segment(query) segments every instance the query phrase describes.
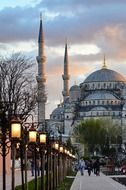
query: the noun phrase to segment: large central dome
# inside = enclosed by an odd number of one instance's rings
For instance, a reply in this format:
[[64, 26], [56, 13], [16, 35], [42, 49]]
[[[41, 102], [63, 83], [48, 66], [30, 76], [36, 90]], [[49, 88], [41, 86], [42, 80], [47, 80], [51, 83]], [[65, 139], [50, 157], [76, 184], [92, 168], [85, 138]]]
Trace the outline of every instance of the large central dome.
[[126, 80], [121, 74], [117, 72], [106, 68], [102, 68], [102, 69], [96, 71], [92, 73], [88, 76], [84, 82], [100, 82], [98, 81], [102, 82], [106, 82], [109, 81], [107, 82], [113, 81], [117, 81], [115, 82], [120, 81], [124, 81], [122, 82], [126, 81]]

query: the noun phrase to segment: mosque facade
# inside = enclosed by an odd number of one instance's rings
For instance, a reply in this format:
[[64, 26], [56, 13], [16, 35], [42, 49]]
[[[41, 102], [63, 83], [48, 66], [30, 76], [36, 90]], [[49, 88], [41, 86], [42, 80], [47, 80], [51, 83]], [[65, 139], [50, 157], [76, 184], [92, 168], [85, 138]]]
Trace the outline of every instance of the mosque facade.
[[106, 118], [111, 119], [121, 127], [122, 131], [122, 135], [123, 143], [126, 143], [126, 79], [119, 73], [113, 70], [108, 69], [104, 59], [104, 63], [101, 69], [94, 72], [90, 74], [89, 75], [83, 82], [78, 85], [74, 85], [70, 87], [69, 92], [69, 96], [67, 96], [64, 100], [63, 104], [59, 105], [52, 113], [50, 117], [50, 119], [55, 120], [61, 120], [64, 114], [64, 129], [66, 134], [71, 134], [73, 130], [73, 128], [83, 120], [93, 118]]
[[[83, 120], [91, 118], [107, 118], [111, 119], [115, 122], [117, 122], [120, 126], [122, 130], [122, 135], [123, 143], [126, 143], [126, 79], [124, 76], [117, 72], [106, 67], [105, 57], [103, 63], [102, 68], [91, 73], [89, 75], [84, 81], [78, 85], [69, 86], [70, 79], [69, 66], [69, 61], [67, 43], [65, 44], [64, 63], [64, 69], [62, 77], [63, 81], [63, 89], [62, 93], [63, 97], [63, 102], [55, 108], [52, 112], [48, 121], [48, 125], [53, 129], [57, 130], [69, 136], [72, 134], [73, 128]], [[45, 104], [46, 100], [45, 85], [45, 73], [44, 69], [45, 63], [44, 47], [44, 43], [42, 25], [41, 20], [40, 24], [39, 39], [39, 55], [37, 59], [39, 67], [38, 72], [38, 79], [37, 77], [39, 96], [38, 101], [39, 105], [38, 108], [39, 116], [39, 120], [41, 121], [45, 120]], [[42, 115], [42, 120], [41, 118]]]

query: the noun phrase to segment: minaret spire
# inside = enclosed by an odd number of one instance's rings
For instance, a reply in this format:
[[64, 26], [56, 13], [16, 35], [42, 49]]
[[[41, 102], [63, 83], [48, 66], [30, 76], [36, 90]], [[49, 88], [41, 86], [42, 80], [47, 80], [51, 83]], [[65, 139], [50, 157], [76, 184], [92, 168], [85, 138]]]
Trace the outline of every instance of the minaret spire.
[[64, 100], [65, 102], [65, 100], [69, 95], [69, 78], [70, 80], [69, 71], [69, 66], [68, 55], [67, 40], [66, 41], [65, 47], [64, 62], [64, 74], [62, 76], [64, 82], [63, 83], [63, 91], [62, 92]]
[[47, 98], [45, 90], [46, 77], [45, 74], [45, 67], [46, 59], [44, 51], [44, 35], [42, 21], [42, 14], [40, 14], [40, 23], [38, 39], [38, 54], [37, 58], [38, 66], [38, 74], [37, 78], [38, 88], [38, 100], [37, 98], [38, 102], [38, 122], [44, 124], [45, 124], [45, 105]]
[[104, 54], [104, 59], [102, 69], [106, 69], [107, 68], [106, 63], [106, 58]]

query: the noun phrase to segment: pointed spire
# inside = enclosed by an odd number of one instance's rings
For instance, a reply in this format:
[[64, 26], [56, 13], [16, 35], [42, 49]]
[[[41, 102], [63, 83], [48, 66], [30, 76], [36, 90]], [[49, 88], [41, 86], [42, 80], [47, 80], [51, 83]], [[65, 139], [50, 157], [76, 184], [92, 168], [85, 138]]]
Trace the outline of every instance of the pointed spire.
[[104, 54], [104, 61], [102, 67], [102, 69], [106, 69], [107, 68], [106, 63], [106, 58]]
[[40, 43], [44, 41], [44, 36], [42, 22], [42, 13], [40, 13], [40, 25], [39, 32], [38, 43]]
[[70, 80], [69, 71], [69, 65], [68, 56], [67, 43], [67, 39], [65, 42], [65, 47], [64, 62], [64, 74], [62, 75], [63, 81], [63, 91], [62, 92], [64, 100], [69, 96], [69, 78]]
[[67, 63], [68, 61], [68, 52], [67, 48], [68, 50], [67, 45], [67, 39], [66, 37], [65, 50], [64, 59], [64, 63]]

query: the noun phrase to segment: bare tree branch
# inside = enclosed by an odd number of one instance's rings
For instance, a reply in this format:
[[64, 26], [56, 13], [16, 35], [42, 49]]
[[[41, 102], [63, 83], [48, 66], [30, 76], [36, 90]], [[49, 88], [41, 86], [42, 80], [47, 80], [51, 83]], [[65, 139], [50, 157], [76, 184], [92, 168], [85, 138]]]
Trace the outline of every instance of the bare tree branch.
[[0, 58], [0, 101], [4, 103], [4, 107], [8, 109], [8, 113], [11, 114], [17, 114], [21, 116], [23, 118], [34, 109], [36, 105], [37, 89], [36, 85], [35, 78], [33, 78], [32, 70], [33, 66], [34, 65], [32, 60], [19, 53], [15, 53], [17, 54], [12, 54], [10, 57]]

